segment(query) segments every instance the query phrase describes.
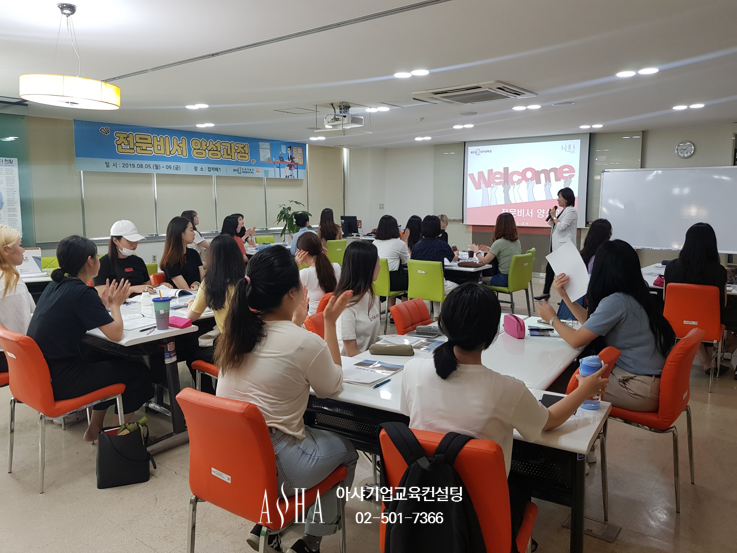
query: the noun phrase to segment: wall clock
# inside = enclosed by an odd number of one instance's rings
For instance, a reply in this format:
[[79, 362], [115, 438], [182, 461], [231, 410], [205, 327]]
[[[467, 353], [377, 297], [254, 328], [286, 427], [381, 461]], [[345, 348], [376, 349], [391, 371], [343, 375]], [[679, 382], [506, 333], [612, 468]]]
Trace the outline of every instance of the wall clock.
[[686, 159], [691, 157], [695, 152], [695, 146], [693, 142], [687, 141], [683, 141], [678, 144], [675, 149], [675, 153], [682, 159]]

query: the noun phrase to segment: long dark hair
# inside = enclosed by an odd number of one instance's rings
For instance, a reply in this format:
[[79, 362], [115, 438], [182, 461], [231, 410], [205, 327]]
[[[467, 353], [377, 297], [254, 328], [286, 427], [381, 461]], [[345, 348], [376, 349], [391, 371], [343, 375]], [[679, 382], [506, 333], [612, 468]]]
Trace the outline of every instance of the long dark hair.
[[667, 356], [676, 339], [675, 333], [670, 324], [664, 316], [662, 304], [651, 294], [642, 276], [639, 259], [634, 249], [628, 243], [621, 240], [613, 240], [602, 243], [597, 250], [587, 293], [588, 305], [588, 313], [593, 314], [603, 299], [617, 292], [626, 294], [634, 298], [644, 309], [648, 317], [650, 329], [655, 339], [657, 348], [663, 356]]
[[197, 215], [197, 211], [193, 210], [186, 210], [181, 213], [181, 217], [182, 217], [186, 219], [192, 223], [193, 230], [197, 231], [196, 224], [195, 226], [194, 219]]
[[208, 306], [215, 310], [223, 309], [225, 307], [228, 291], [232, 285], [233, 286], [243, 279], [246, 272], [246, 265], [241, 252], [236, 242], [226, 235], [218, 235], [212, 240], [208, 255], [208, 269], [205, 276], [205, 297]]
[[608, 241], [611, 237], [612, 231], [611, 223], [605, 219], [598, 219], [593, 221], [588, 231], [581, 253], [584, 263], [587, 267], [591, 259], [596, 253], [596, 251], [601, 244]]
[[247, 265], [246, 272], [248, 277], [239, 280], [229, 307], [223, 333], [216, 343], [214, 360], [223, 374], [238, 368], [242, 364], [244, 356], [252, 351], [256, 345], [265, 335], [261, 315], [280, 306], [285, 295], [292, 290], [298, 289], [301, 285], [298, 269], [294, 259], [286, 248], [272, 247], [260, 251], [253, 256]]
[[238, 224], [238, 215], [231, 215], [224, 218], [221, 230], [221, 234], [225, 234], [231, 236], [238, 236], [237, 230]]
[[720, 259], [717, 246], [717, 237], [711, 225], [704, 223], [696, 223], [689, 228], [686, 234], [684, 245], [679, 255], [679, 259], [683, 265], [687, 282], [693, 282], [698, 280], [706, 267], [720, 263]]
[[326, 293], [334, 292], [337, 285], [337, 279], [335, 275], [335, 270], [326, 254], [324, 252], [321, 240], [315, 233], [309, 232], [305, 232], [299, 237], [297, 245], [298, 249], [306, 252], [315, 258], [315, 267], [319, 284], [323, 291]]
[[416, 243], [421, 239], [421, 234], [422, 220], [419, 216], [413, 215], [408, 220], [405, 228], [410, 230], [410, 233], [407, 245], [410, 251]]
[[[234, 235], [239, 237], [240, 238], [244, 237], [246, 233], [245, 219], [243, 223], [243, 224], [243, 226], [240, 231], [237, 231]], [[237, 219], [239, 218], [244, 219], [244, 215], [239, 213], [235, 213], [230, 216], [232, 216], [236, 218], [236, 229], [237, 227]]]
[[433, 353], [436, 374], [446, 380], [457, 368], [458, 362], [453, 349], [456, 346], [465, 351], [485, 350], [490, 346], [497, 334], [501, 315], [501, 307], [495, 294], [486, 286], [469, 282], [456, 287], [444, 300], [439, 319], [440, 330], [448, 337], [448, 341], [436, 348]]
[[61, 240], [57, 247], [56, 254], [59, 265], [51, 274], [52, 281], [61, 282], [66, 274], [75, 278], [89, 259], [97, 255], [97, 247], [90, 239], [76, 235], [72, 235]]
[[397, 221], [392, 215], [383, 215], [380, 220], [375, 235], [375, 240], [388, 240], [402, 237], [401, 236]]
[[108, 245], [108, 258], [110, 262], [111, 272], [115, 279], [119, 281], [124, 278], [124, 271], [120, 261], [118, 246], [114, 241], [114, 239], [120, 240], [124, 236], [111, 236]]
[[182, 235], [186, 230], [190, 222], [186, 218], [180, 217], [174, 217], [167, 226], [166, 237], [164, 249], [160, 263], [161, 269], [171, 267], [182, 266], [186, 264], [186, 254]]
[[361, 240], [357, 240], [348, 245], [345, 251], [340, 280], [334, 293], [335, 297], [348, 290], [353, 291], [353, 297], [350, 304], [356, 304], [366, 294], [370, 294], [370, 306], [373, 306], [374, 297], [373, 284], [373, 277], [379, 253], [373, 243]]
[[321, 213], [319, 227], [320, 237], [325, 240], [335, 240], [338, 235], [338, 227], [334, 220], [333, 210], [330, 208], [325, 208]]

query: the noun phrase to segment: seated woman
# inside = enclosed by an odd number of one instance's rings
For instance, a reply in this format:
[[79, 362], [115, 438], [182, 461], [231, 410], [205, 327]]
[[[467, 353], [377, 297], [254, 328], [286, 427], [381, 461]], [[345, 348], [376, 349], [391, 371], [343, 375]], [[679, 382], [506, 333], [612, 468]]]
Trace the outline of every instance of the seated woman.
[[418, 215], [413, 215], [408, 220], [401, 238], [407, 243], [408, 252], [409, 251], [411, 255], [413, 246], [422, 238], [421, 228], [422, 226], [422, 220]]
[[309, 315], [314, 315], [321, 299], [326, 293], [334, 292], [341, 274], [341, 266], [336, 263], [331, 263], [324, 251], [322, 243], [315, 233], [303, 233], [298, 239], [296, 259], [298, 267], [308, 264], [308, 268], [300, 270], [300, 280], [307, 290], [309, 301]]
[[122, 220], [115, 222], [111, 228], [107, 254], [100, 258], [100, 270], [92, 282], [100, 295], [105, 289], [106, 283], [116, 281], [121, 284], [125, 279], [130, 285], [130, 295], [140, 294], [147, 290], [151, 291], [151, 282], [145, 262], [135, 254], [139, 242], [146, 239], [139, 234], [136, 227], [131, 221]]
[[188, 245], [189, 248], [195, 249], [202, 259], [207, 254], [210, 244], [200, 233], [197, 228], [200, 223], [198, 213], [194, 210], [186, 210], [182, 212], [181, 216], [192, 223], [195, 234], [194, 242]]
[[[715, 286], [719, 289], [721, 313], [721, 322], [730, 330], [737, 330], [737, 306], [728, 305], [726, 290], [728, 271], [721, 264], [717, 246], [717, 237], [711, 225], [704, 223], [696, 223], [689, 228], [686, 234], [684, 245], [677, 258], [666, 265], [664, 275], [665, 285], [664, 294], [667, 294], [667, 286], [671, 283], [683, 283]], [[697, 350], [704, 370], [708, 375], [711, 370], [711, 347], [708, 352], [703, 345]], [[726, 351], [731, 353], [737, 350], [737, 340], [732, 332], [729, 332], [726, 344]], [[718, 368], [720, 376], [729, 370], [729, 365], [722, 365]]]
[[[21, 245], [21, 237], [19, 232], [15, 229], [6, 225], [0, 225], [0, 324], [9, 330], [21, 334], [26, 334], [33, 313], [36, 305], [16, 267], [23, 264], [24, 250]], [[0, 373], [8, 371], [8, 364], [4, 352], [0, 348]]]
[[[85, 283], [97, 275], [100, 265], [95, 244], [89, 239], [71, 235], [59, 242], [57, 249], [58, 268], [51, 275], [53, 281], [47, 286], [39, 300], [28, 328], [28, 334], [38, 345], [48, 364], [55, 401], [75, 398], [114, 384], [125, 384], [123, 399], [124, 414], [119, 413], [118, 423], [122, 414], [124, 422], [129, 422], [136, 410], [152, 397], [153, 390], [146, 365], [124, 358], [112, 357], [94, 362], [84, 358], [79, 351], [87, 331], [97, 328], [111, 341], [120, 341], [125, 333], [120, 307], [129, 296], [130, 284], [126, 281], [108, 284], [100, 295]], [[83, 438], [87, 441], [94, 441], [102, 428], [106, 410], [115, 402], [112, 400], [94, 405], [89, 426]]]
[[[330, 396], [342, 390], [341, 359], [336, 334], [336, 322], [351, 296], [350, 292], [332, 298], [325, 310], [325, 340], [294, 323], [303, 302], [304, 291], [294, 259], [286, 248], [272, 247], [256, 253], [247, 265], [247, 276], [237, 283], [224, 328], [215, 348], [215, 362], [220, 368], [217, 396], [253, 403], [259, 408], [269, 429], [276, 458], [278, 488], [291, 497], [296, 489], [314, 487], [339, 466], [346, 466], [348, 474], [339, 486], [351, 486], [358, 456], [354, 447], [347, 439], [328, 431], [305, 426], [303, 419], [311, 387], [319, 398]], [[339, 519], [338, 501], [334, 487], [321, 496], [321, 511], [315, 518], [313, 505], [306, 516], [305, 533], [288, 551], [295, 553], [319, 552], [321, 537], [336, 532]], [[248, 538], [248, 544], [257, 549], [261, 526], [256, 524]], [[269, 537], [269, 551], [281, 551], [278, 534]]]
[[493, 286], [504, 287], [508, 286], [508, 275], [513, 255], [521, 255], [522, 249], [518, 236], [518, 232], [514, 218], [510, 213], [501, 213], [496, 220], [493, 242], [487, 253], [483, 253], [482, 248], [475, 244], [470, 245], [470, 249], [476, 254], [481, 263], [490, 264], [494, 259], [498, 259], [498, 272], [490, 277], [484, 277], [483, 282]]
[[237, 245], [246, 263], [248, 260], [246, 253], [245, 245], [241, 237], [239, 237], [239, 232], [244, 230], [243, 223], [238, 221], [243, 219], [240, 219], [234, 215], [232, 215], [225, 217], [221, 230], [221, 234], [224, 235], [231, 236]]
[[183, 217], [174, 217], [170, 222], [167, 229], [164, 251], [159, 265], [165, 274], [168, 283], [176, 288], [185, 290], [196, 289], [204, 277], [204, 270], [200, 256], [196, 251], [188, 247], [194, 240], [193, 224]]
[[[438, 238], [440, 231], [440, 222], [438, 217], [433, 215], [428, 215], [423, 219], [421, 228], [422, 238], [412, 249], [411, 256], [411, 260], [433, 261], [442, 263], [446, 260], [453, 262], [458, 260], [458, 254], [452, 250], [451, 246], [447, 243]], [[445, 279], [444, 284], [444, 290], [446, 295], [450, 293], [458, 284], [449, 280]], [[439, 302], [433, 302], [434, 314], [438, 315], [441, 307]]]
[[334, 294], [339, 296], [348, 291], [352, 292], [352, 299], [338, 321], [337, 330], [341, 354], [351, 357], [368, 350], [370, 346], [378, 340], [380, 329], [380, 312], [379, 299], [374, 296], [373, 283], [378, 277], [380, 270], [379, 258], [376, 247], [370, 242], [359, 240], [348, 245], [346, 249], [340, 279]]
[[[486, 287], [475, 283], [464, 283], [451, 292], [446, 299], [440, 318], [440, 328], [449, 340], [433, 351], [433, 359], [410, 359], [405, 366], [400, 399], [400, 410], [410, 418], [409, 426], [414, 429], [445, 433], [453, 431], [496, 442], [503, 450], [506, 471], [509, 477], [512, 451], [513, 430], [517, 429], [526, 440], [535, 441], [543, 431], [557, 428], [571, 416], [586, 398], [597, 393], [606, 387], [607, 381], [599, 378], [604, 369], [586, 378], [579, 377], [580, 385], [573, 393], [546, 409], [520, 380], [495, 372], [493, 364], [487, 367], [482, 362], [482, 354], [492, 343], [497, 335], [501, 314], [501, 307], [494, 293]], [[520, 527], [526, 505], [530, 498], [523, 481], [515, 480], [510, 476], [510, 496], [513, 536]]]
[[342, 228], [334, 222], [334, 217], [333, 210], [329, 208], [326, 208], [322, 211], [317, 232], [317, 236], [321, 239], [323, 247], [327, 247], [327, 241], [334, 240], [341, 240], [343, 237]]
[[[408, 274], [405, 266], [411, 255], [407, 247], [408, 233], [401, 235], [396, 219], [390, 215], [384, 215], [380, 220], [376, 231], [374, 243], [380, 258], [387, 259], [390, 281], [390, 290], [395, 291], [403, 291], [408, 289]], [[389, 297], [388, 302], [388, 308], [392, 307], [396, 301], [396, 297]]]
[[659, 406], [660, 378], [667, 355], [675, 343], [675, 333], [663, 314], [662, 303], [649, 293], [647, 285], [643, 279], [637, 254], [629, 244], [619, 239], [602, 243], [597, 250], [587, 293], [588, 310], [570, 299], [565, 289], [569, 281], [565, 274], [556, 275], [553, 284], [561, 297], [576, 318], [583, 326], [575, 330], [558, 319], [552, 306], [545, 302], [537, 303], [542, 320], [552, 320], [552, 325], [561, 337], [574, 348], [586, 346], [599, 336], [604, 336], [607, 345], [620, 349], [621, 354], [610, 376], [605, 399], [614, 405], [628, 410], [647, 412], [657, 411]]
[[249, 229], [245, 225], [244, 219], [244, 215], [240, 213], [231, 214], [233, 217], [237, 217], [240, 230], [236, 234], [242, 241], [250, 246], [255, 247], [257, 246], [254, 237], [256, 233], [256, 228], [255, 226]]

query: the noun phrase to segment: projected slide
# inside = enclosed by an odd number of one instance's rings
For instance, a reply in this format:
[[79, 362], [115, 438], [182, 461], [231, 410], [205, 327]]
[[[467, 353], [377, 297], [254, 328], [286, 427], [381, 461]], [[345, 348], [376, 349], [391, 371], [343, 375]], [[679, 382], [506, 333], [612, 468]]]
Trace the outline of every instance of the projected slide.
[[585, 212], [588, 152], [588, 135], [564, 139], [548, 139], [535, 142], [501, 143], [489, 142], [484, 144], [470, 143], [466, 145], [465, 165], [466, 169], [464, 203], [466, 224], [492, 226], [500, 213], [509, 212], [514, 216], [518, 226], [545, 227], [549, 209], [556, 205], [558, 192], [563, 188], [570, 188], [574, 193], [579, 214], [579, 227], [585, 226]]

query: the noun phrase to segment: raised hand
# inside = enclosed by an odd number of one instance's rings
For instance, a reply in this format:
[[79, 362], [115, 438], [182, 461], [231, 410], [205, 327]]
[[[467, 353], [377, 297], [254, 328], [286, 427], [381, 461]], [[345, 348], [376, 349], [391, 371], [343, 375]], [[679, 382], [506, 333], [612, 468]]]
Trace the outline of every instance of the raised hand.
[[349, 290], [337, 296], [334, 293], [330, 298], [324, 312], [324, 320], [326, 324], [335, 325], [338, 319], [347, 306], [350, 300], [353, 296], [353, 292]]

